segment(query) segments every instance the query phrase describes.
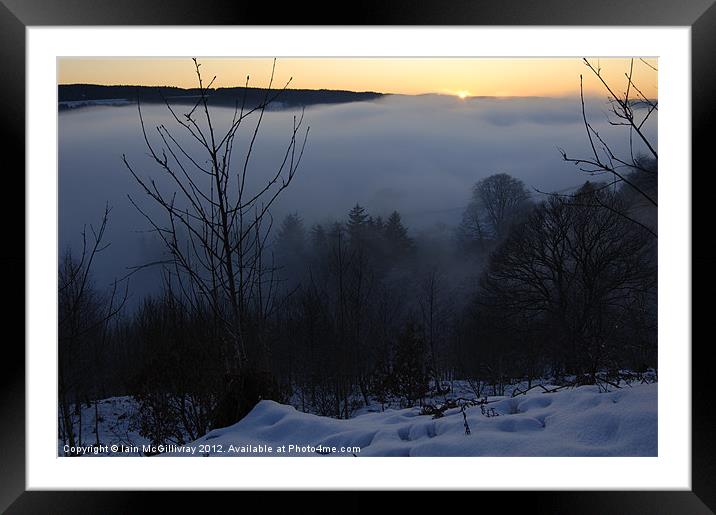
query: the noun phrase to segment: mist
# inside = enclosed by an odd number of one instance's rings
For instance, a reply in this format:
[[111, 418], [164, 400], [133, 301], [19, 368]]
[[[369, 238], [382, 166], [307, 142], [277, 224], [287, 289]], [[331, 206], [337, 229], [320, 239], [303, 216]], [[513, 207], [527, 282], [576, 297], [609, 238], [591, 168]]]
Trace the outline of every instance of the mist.
[[[588, 177], [561, 159], [559, 147], [572, 156], [590, 156], [591, 150], [585, 133], [580, 98], [467, 98], [435, 95], [393, 96], [372, 101], [306, 107], [303, 124], [310, 129], [303, 160], [296, 176], [271, 210], [277, 228], [286, 213], [299, 213], [307, 228], [316, 223], [345, 218], [350, 208], [359, 202], [373, 216], [385, 217], [397, 209], [411, 236], [424, 240], [433, 236], [447, 246], [476, 181], [501, 171], [521, 180], [540, 198], [538, 191], [563, 191], [579, 187]], [[155, 180], [158, 188], [170, 193], [177, 188], [148, 156], [136, 105], [87, 107], [59, 112], [59, 253], [69, 247], [81, 253], [83, 227], [98, 223], [107, 203], [112, 209], [105, 240], [112, 245], [98, 256], [92, 270], [98, 287], [104, 287], [114, 279], [124, 277], [131, 267], [162, 259], [164, 249], [151, 232], [147, 220], [129, 203], [128, 194], [150, 215], [158, 212], [122, 163], [123, 154], [142, 177]], [[301, 117], [300, 110], [275, 110], [266, 112], [247, 169], [254, 189], [265, 183], [281, 164], [292, 131], [294, 116]], [[615, 152], [628, 153], [628, 134], [623, 128], [610, 126], [607, 120], [609, 106], [603, 98], [587, 98], [589, 121]], [[165, 105], [148, 104], [141, 107], [150, 141], [159, 148], [161, 142], [154, 127], [163, 123], [194, 156], [200, 148], [173, 119]], [[135, 299], [156, 291], [159, 279], [155, 270], [146, 269], [132, 276], [131, 289]], [[236, 137], [234, 169], [240, 169], [256, 122], [256, 117], [247, 119]], [[232, 122], [233, 109], [218, 107], [212, 111], [219, 133]], [[656, 142], [656, 116], [645, 131]]]

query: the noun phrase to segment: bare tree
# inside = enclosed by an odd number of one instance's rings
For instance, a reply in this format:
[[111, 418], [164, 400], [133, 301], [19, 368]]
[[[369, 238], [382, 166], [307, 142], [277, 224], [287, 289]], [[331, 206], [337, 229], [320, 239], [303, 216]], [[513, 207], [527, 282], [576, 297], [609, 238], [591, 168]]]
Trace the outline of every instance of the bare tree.
[[[559, 149], [564, 160], [578, 166], [580, 170], [590, 176], [609, 175], [612, 179], [602, 187], [609, 188], [623, 185], [638, 196], [647, 205], [653, 209], [657, 209], [657, 191], [658, 155], [656, 142], [648, 137], [645, 126], [658, 110], [658, 101], [647, 97], [634, 80], [635, 58], [630, 60], [629, 71], [625, 73], [625, 84], [622, 92], [617, 93], [616, 87], [607, 82], [599, 65], [595, 65], [585, 58], [583, 62], [606, 90], [611, 113], [609, 124], [616, 127], [625, 127], [628, 131], [628, 155], [618, 154], [606, 141], [589, 120], [586, 114], [582, 74], [580, 77], [580, 92], [582, 119], [591, 150], [591, 156], [580, 158], [569, 157], [564, 149]], [[627, 208], [616, 213], [640, 225], [656, 237], [656, 230], [633, 215]], [[593, 199], [597, 206], [606, 210], [615, 209], [611, 206], [602, 204], [598, 196]], [[640, 58], [647, 71], [657, 72], [656, 68]]]
[[99, 444], [97, 399], [99, 394], [98, 387], [102, 381], [99, 363], [107, 341], [109, 322], [121, 311], [128, 297], [128, 284], [123, 292], [119, 290], [118, 281], [114, 281], [107, 294], [98, 290], [92, 280], [92, 267], [98, 255], [110, 246], [103, 242], [111, 208], [107, 205], [98, 228], [90, 225], [91, 239], [85, 227], [82, 232], [82, 249], [78, 260], [68, 248], [59, 266], [58, 275], [58, 394], [60, 438], [71, 447], [83, 443], [81, 402], [89, 402], [90, 398], [95, 401], [95, 443]]
[[477, 244], [479, 248], [483, 248], [488, 241], [498, 241], [504, 237], [513, 223], [526, 213], [530, 203], [530, 194], [523, 182], [505, 173], [498, 173], [481, 180], [474, 185], [471, 200], [464, 212], [462, 222], [459, 228], [460, 238], [465, 242]]
[[[500, 324], [516, 324], [529, 327], [533, 335], [543, 331], [552, 341], [551, 353], [557, 368], [563, 367], [572, 372], [588, 372], [593, 376], [600, 367], [605, 366], [616, 350], [611, 348], [614, 332], [623, 322], [632, 305], [645, 295], [656, 296], [656, 277], [653, 260], [654, 242], [644, 230], [617, 214], [622, 208], [619, 197], [608, 190], [587, 183], [572, 199], [551, 197], [536, 208], [524, 225], [515, 230], [493, 256], [488, 270], [483, 278], [481, 303], [494, 313]], [[612, 206], [613, 210], [603, 211], [601, 204]]]
[[430, 362], [430, 371], [435, 384], [435, 390], [437, 394], [443, 394], [442, 383], [442, 373], [444, 369], [441, 354], [445, 349], [445, 342], [450, 321], [449, 310], [450, 305], [445, 290], [445, 278], [435, 266], [426, 272], [420, 282], [418, 294], [418, 301], [423, 339], [427, 344]]
[[[130, 196], [130, 201], [145, 218], [163, 243], [169, 255], [161, 264], [173, 275], [174, 291], [186, 309], [201, 311], [203, 305], [208, 306], [223, 334], [221, 351], [227, 382], [226, 399], [221, 408], [224, 412], [217, 423], [231, 423], [252, 407], [254, 402], [266, 394], [264, 386], [258, 386], [252, 374], [267, 375], [270, 350], [261, 332], [266, 319], [275, 307], [275, 268], [266, 251], [272, 220], [270, 209], [278, 197], [291, 183], [299, 167], [308, 135], [308, 128], [299, 139], [304, 116], [294, 117], [287, 145], [274, 170], [266, 176], [264, 184], [251, 188], [258, 180], [250, 180], [252, 159], [257, 138], [267, 108], [289, 84], [290, 80], [279, 91], [272, 90], [275, 68], [274, 62], [268, 87], [260, 104], [251, 108], [237, 101], [228, 130], [219, 133], [209, 106], [215, 77], [205, 85], [198, 60], [193, 59], [198, 88], [198, 100], [182, 115], [165, 99], [166, 106], [183, 135], [199, 145], [199, 154], [192, 155], [181, 138], [163, 124], [155, 127], [159, 142], [152, 142], [146, 128], [139, 100], [137, 105], [142, 133], [150, 156], [161, 172], [170, 178], [174, 191], [161, 191], [153, 179], [143, 178], [124, 155], [122, 161], [146, 194], [163, 212], [165, 218], [153, 217]], [[247, 128], [247, 147], [242, 156], [235, 156], [234, 146], [240, 129], [247, 126], [251, 117], [255, 118], [253, 125]], [[247, 399], [246, 394], [257, 398]]]

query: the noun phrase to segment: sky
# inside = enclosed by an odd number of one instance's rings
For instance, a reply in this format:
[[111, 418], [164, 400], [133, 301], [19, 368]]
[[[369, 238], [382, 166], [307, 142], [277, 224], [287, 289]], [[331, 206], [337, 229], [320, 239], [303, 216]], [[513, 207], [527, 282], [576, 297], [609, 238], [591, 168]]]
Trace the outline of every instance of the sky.
[[[581, 59], [574, 58], [277, 58], [273, 87], [283, 86], [291, 78], [290, 89], [333, 89], [404, 94], [440, 93], [461, 96], [537, 96], [556, 97], [579, 94], [580, 73], [584, 75], [584, 90], [587, 95], [605, 95], [603, 86]], [[134, 85], [196, 87], [196, 76], [192, 60], [188, 58], [62, 58], [58, 60], [58, 84]], [[216, 75], [214, 87], [244, 86], [248, 74], [250, 87], [267, 87], [274, 59], [266, 58], [199, 58], [203, 77], [207, 82]], [[648, 98], [657, 98], [657, 58], [633, 59], [633, 81]], [[625, 75], [630, 69], [631, 58], [596, 58], [588, 58], [601, 72], [608, 83], [618, 85], [621, 94], [628, 83]]]

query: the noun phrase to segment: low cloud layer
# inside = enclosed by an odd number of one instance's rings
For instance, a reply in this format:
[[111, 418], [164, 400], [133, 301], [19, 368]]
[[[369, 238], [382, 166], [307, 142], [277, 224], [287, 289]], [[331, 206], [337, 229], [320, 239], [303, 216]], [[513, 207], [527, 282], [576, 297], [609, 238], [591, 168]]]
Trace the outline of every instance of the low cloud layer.
[[[497, 172], [505, 172], [523, 180], [530, 187], [546, 191], [561, 190], [581, 184], [588, 178], [573, 166], [562, 161], [558, 148], [564, 148], [571, 156], [588, 156], [590, 151], [585, 135], [579, 98], [459, 99], [455, 97], [428, 95], [415, 97], [391, 96], [375, 101], [306, 108], [304, 123], [311, 127], [303, 162], [294, 180], [272, 212], [278, 220], [287, 212], [298, 212], [308, 224], [332, 218], [343, 218], [356, 202], [364, 204], [371, 214], [384, 216], [395, 210], [399, 211], [413, 233], [439, 224], [456, 224], [475, 181]], [[98, 287], [126, 273], [129, 266], [142, 264], [161, 256], [161, 247], [147, 231], [148, 224], [126, 199], [129, 193], [152, 213], [157, 213], [121, 162], [124, 153], [143, 177], [154, 178], [159, 188], [169, 193], [176, 189], [149, 158], [142, 138], [136, 106], [90, 107], [59, 113], [59, 222], [61, 251], [68, 245], [80, 250], [82, 226], [99, 222], [106, 202], [113, 207], [106, 238], [112, 245], [97, 261], [96, 275]], [[262, 184], [281, 162], [292, 128], [294, 111], [267, 111], [248, 168], [255, 188]], [[604, 99], [587, 99], [588, 118], [615, 151], [628, 153], [628, 133], [623, 128], [610, 126], [607, 121], [608, 106]], [[142, 110], [152, 142], [160, 143], [153, 126], [165, 123], [195, 155], [199, 148], [176, 125], [163, 105], [147, 105]], [[241, 130], [235, 147], [234, 166], [241, 165], [256, 119], [251, 120]], [[138, 274], [133, 285], [137, 296], [152, 290], [156, 283], [151, 272]], [[227, 127], [234, 111], [218, 107], [213, 113], [220, 127]], [[647, 129], [655, 135], [656, 120]]]

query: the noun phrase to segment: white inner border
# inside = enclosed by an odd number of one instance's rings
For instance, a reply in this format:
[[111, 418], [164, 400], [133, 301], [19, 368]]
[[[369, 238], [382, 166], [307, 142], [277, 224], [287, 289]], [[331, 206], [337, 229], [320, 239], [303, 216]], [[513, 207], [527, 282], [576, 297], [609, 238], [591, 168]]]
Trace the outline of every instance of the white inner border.
[[[690, 27], [654, 28], [650, 27], [596, 28], [569, 27], [341, 28], [177, 27], [88, 28], [28, 27], [27, 34], [27, 317], [26, 363], [27, 369], [27, 489], [142, 489], [331, 488], [596, 489], [691, 489], [691, 299], [691, 222], [690, 218], [691, 136]], [[659, 243], [659, 458], [395, 458], [337, 459], [268, 457], [223, 459], [156, 458], [152, 459], [115, 457], [79, 459], [57, 458], [56, 411], [57, 157], [57, 56], [392, 56], [511, 57], [658, 56], [660, 169]]]

